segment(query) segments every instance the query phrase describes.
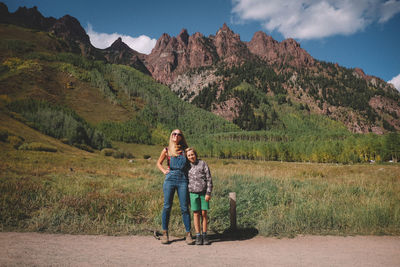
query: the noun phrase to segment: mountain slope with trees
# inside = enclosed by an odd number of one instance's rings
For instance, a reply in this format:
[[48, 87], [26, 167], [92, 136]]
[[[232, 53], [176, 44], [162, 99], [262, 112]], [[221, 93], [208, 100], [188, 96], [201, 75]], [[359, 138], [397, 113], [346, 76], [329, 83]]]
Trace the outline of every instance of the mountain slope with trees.
[[[245, 44], [225, 24], [215, 36], [205, 37], [198, 33], [190, 37], [184, 30], [178, 38], [163, 35], [153, 52], [157, 53], [168, 47], [173, 56], [175, 47], [183, 49], [183, 57], [176, 61], [180, 67], [170, 65], [169, 87], [156, 81], [156, 69], [169, 62], [157, 62], [157, 57], [145, 56], [131, 51], [121, 40], [117, 40], [109, 49], [96, 49], [87, 44], [77, 21], [67, 16], [60, 19], [44, 18], [35, 8], [19, 10], [12, 15], [7, 12], [8, 23], [0, 23], [0, 95], [2, 115], [15, 118], [40, 131], [83, 149], [99, 149], [109, 146], [111, 140], [148, 144], [166, 144], [170, 129], [181, 128], [192, 144], [199, 148], [200, 154], [223, 158], [328, 162], [355, 162], [396, 160], [399, 155], [400, 145], [397, 125], [399, 113], [399, 94], [386, 83], [375, 77], [366, 76], [360, 69], [347, 69], [334, 64], [316, 61], [303, 50], [293, 39], [279, 43], [261, 33], [256, 33], [255, 41]], [[36, 26], [27, 28], [21, 13], [26, 15], [24, 19]], [[368, 135], [353, 134], [363, 132], [386, 133], [381, 136], [372, 133]], [[197, 53], [191, 54], [190, 46], [198, 48]], [[186, 70], [180, 69], [186, 63], [191, 65]], [[4, 5], [0, 6], [0, 13], [4, 14]], [[7, 131], [7, 125], [1, 125], [2, 130]], [[123, 51], [123, 57], [118, 56], [119, 51]], [[61, 31], [54, 31], [55, 24]], [[256, 39], [265, 40], [261, 44]], [[21, 101], [27, 98], [31, 101]]]

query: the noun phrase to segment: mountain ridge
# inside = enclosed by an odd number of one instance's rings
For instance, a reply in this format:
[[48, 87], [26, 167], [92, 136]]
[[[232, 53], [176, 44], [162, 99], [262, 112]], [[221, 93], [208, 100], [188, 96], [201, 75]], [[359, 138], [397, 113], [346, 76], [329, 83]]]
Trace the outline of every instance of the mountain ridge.
[[[32, 27], [40, 30], [47, 31], [68, 42], [68, 49], [89, 58], [102, 60], [111, 63], [131, 66], [152, 77], [159, 82], [167, 85], [182, 98], [236, 123], [246, 130], [249, 125], [253, 125], [251, 129], [268, 129], [267, 120], [275, 110], [268, 101], [283, 104], [294, 104], [300, 107], [305, 106], [313, 113], [321, 114], [344, 123], [350, 131], [357, 133], [373, 132], [381, 134], [388, 131], [400, 131], [400, 120], [399, 93], [389, 84], [377, 77], [365, 74], [360, 68], [348, 69], [335, 64], [323, 62], [315, 59], [293, 39], [287, 39], [279, 42], [261, 31], [255, 33], [250, 42], [241, 42], [239, 34], [234, 33], [225, 23], [215, 34], [206, 37], [199, 32], [189, 35], [186, 29], [182, 29], [178, 36], [162, 35], [149, 55], [142, 54], [130, 48], [119, 38], [107, 49], [97, 49], [91, 45], [89, 37], [76, 19], [68, 15], [58, 19], [43, 17], [36, 7], [30, 9], [20, 8], [14, 13], [9, 13], [5, 4], [0, 4], [0, 14], [4, 15], [0, 22]], [[240, 93], [235, 89], [243, 82], [249, 84], [258, 97], [252, 103], [246, 94]], [[211, 100], [206, 105], [202, 102], [205, 95]], [[270, 106], [266, 107], [256, 103], [260, 101]], [[247, 64], [258, 66], [252, 69]], [[267, 75], [262, 79], [259, 75]]]

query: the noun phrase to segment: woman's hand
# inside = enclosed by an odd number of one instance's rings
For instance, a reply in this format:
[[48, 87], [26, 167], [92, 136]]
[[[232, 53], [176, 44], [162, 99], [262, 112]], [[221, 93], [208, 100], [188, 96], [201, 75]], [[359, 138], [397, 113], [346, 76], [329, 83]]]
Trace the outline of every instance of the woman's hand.
[[205, 201], [208, 202], [210, 202], [208, 201], [212, 198], [211, 197], [210, 195], [206, 195], [205, 197]]
[[165, 170], [165, 168], [163, 172], [165, 174], [163, 175], [167, 175], [170, 171], [169, 167], [168, 169]]

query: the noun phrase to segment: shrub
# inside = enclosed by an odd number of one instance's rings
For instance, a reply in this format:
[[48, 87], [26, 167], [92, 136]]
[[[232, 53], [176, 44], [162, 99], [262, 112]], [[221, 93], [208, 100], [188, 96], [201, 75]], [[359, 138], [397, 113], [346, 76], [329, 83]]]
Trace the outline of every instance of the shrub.
[[117, 159], [120, 159], [124, 158], [124, 153], [123, 153], [120, 151], [114, 151], [112, 155], [113, 157]]
[[91, 147], [85, 144], [80, 144], [76, 143], [75, 145], [74, 143], [74, 146], [82, 150], [84, 150], [88, 152], [93, 153], [94, 151]]
[[9, 134], [7, 130], [1, 129], [0, 130], [0, 141], [5, 142], [7, 141]]
[[44, 144], [39, 142], [33, 142], [31, 143], [25, 143], [20, 146], [19, 145], [19, 150], [25, 150], [38, 151], [53, 152], [57, 152], [57, 148], [48, 144]]
[[134, 155], [130, 152], [122, 152], [124, 153], [124, 157], [128, 159], [133, 159], [134, 157]]
[[101, 154], [104, 156], [112, 156], [115, 151], [114, 149], [106, 148], [105, 148], [101, 150]]
[[[11, 98], [7, 95], [3, 94], [1, 95], [0, 96], [0, 102], [7, 104], [11, 102]], [[0, 68], [0, 72], [1, 74], [1, 70]]]
[[7, 140], [13, 147], [17, 149], [22, 144], [24, 140], [21, 137], [13, 135], [9, 135], [7, 138]]

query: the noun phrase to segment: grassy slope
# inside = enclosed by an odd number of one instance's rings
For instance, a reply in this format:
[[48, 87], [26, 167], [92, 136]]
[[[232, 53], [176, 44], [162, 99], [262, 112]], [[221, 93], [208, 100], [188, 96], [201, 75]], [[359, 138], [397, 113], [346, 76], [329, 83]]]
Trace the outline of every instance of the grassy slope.
[[[124, 121], [130, 119], [134, 115], [134, 111], [127, 106], [113, 104], [102, 95], [97, 88], [95, 88], [88, 82], [83, 81], [76, 77], [72, 74], [62, 70], [62, 64], [55, 62], [48, 62], [41, 60], [17, 60], [28, 54], [34, 52], [39, 52], [51, 55], [57, 52], [57, 46], [60, 50], [62, 47], [58, 41], [45, 33], [30, 30], [14, 26], [4, 25], [0, 25], [0, 35], [3, 39], [1, 43], [3, 47], [9, 43], [16, 40], [26, 42], [25, 48], [17, 49], [1, 49], [0, 58], [3, 62], [10, 61], [11, 69], [0, 76], [0, 94], [6, 95], [13, 100], [23, 98], [31, 98], [45, 100], [55, 104], [69, 106], [90, 123], [96, 124], [102, 121]], [[77, 72], [83, 71], [71, 66]], [[70, 82], [72, 88], [67, 88]]]
[[[56, 104], [69, 106], [90, 123], [95, 124], [105, 121], [126, 121], [131, 119], [147, 106], [151, 106], [152, 116], [158, 118], [168, 128], [180, 127], [193, 128], [194, 117], [207, 118], [211, 127], [220, 128], [228, 124], [228, 128], [237, 129], [234, 125], [210, 113], [179, 100], [168, 88], [157, 83], [151, 78], [131, 68], [123, 66], [107, 66], [101, 63], [87, 68], [74, 64], [77, 60], [81, 63], [91, 65], [90, 61], [71, 59], [57, 57], [58, 52], [62, 52], [62, 42], [45, 33], [32, 31], [26, 29], [13, 26], [0, 25], [0, 35], [5, 37], [0, 43], [3, 48], [0, 53], [0, 58], [3, 64], [0, 76], [0, 95], [6, 95], [12, 100], [26, 97], [45, 100]], [[173, 116], [179, 116], [177, 125], [175, 125]], [[39, 35], [43, 38], [36, 42]], [[93, 77], [94, 73], [98, 73], [95, 79]]]

